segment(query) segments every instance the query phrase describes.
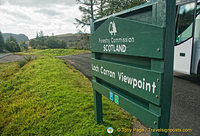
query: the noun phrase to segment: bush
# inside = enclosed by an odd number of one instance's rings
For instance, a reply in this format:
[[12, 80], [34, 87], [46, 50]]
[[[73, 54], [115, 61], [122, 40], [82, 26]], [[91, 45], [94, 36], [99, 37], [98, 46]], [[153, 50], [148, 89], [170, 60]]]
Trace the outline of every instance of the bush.
[[19, 52], [20, 51], [20, 47], [15, 38], [11, 36], [11, 37], [6, 40], [6, 45], [5, 43], [6, 47], [6, 51], [7, 50], [11, 52]]

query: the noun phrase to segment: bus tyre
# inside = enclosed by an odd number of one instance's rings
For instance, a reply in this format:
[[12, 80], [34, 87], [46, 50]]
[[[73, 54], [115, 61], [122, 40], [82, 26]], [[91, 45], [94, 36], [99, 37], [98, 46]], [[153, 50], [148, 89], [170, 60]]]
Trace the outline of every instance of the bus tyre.
[[198, 64], [197, 74], [200, 75], [200, 60]]

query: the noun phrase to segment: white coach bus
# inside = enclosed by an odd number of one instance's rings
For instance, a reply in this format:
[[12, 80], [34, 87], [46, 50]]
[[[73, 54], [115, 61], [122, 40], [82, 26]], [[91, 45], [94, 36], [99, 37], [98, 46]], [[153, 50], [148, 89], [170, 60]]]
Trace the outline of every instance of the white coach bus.
[[174, 51], [174, 71], [177, 72], [186, 74], [190, 75], [191, 74], [200, 74], [200, 0], [178, 0], [176, 1], [177, 9], [176, 7], [177, 12], [176, 17], [176, 32], [175, 30], [176, 37], [176, 41]]

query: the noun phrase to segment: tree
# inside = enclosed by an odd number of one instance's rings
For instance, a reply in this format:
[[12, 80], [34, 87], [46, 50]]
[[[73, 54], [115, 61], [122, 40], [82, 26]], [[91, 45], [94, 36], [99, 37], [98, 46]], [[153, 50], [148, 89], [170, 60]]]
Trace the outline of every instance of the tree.
[[93, 21], [95, 17], [94, 16], [94, 6], [96, 3], [95, 1], [97, 0], [75, 0], [80, 4], [82, 5], [78, 7], [80, 8], [78, 9], [82, 12], [82, 16], [81, 19], [79, 19], [75, 18], [76, 23], [75, 21], [75, 23], [77, 26], [78, 27], [80, 26], [86, 30], [87, 26], [91, 25], [90, 24], [90, 20], [92, 19]]
[[88, 49], [86, 50], [90, 49], [89, 42], [89, 34], [85, 33], [83, 33], [79, 32], [79, 33], [81, 37], [81, 42], [80, 40], [79, 45], [81, 45], [81, 49]]
[[37, 32], [37, 35], [35, 39], [31, 39], [29, 43], [30, 46], [35, 49], [37, 48], [38, 49], [44, 49], [51, 48], [49, 49], [60, 48], [66, 48], [66, 44], [63, 40], [59, 40], [54, 36], [43, 36], [43, 31], [41, 35], [41, 33], [38, 34]]
[[37, 31], [36, 34], [36, 38], [39, 38], [39, 35]]
[[39, 37], [43, 37], [44, 35], [43, 31], [41, 29], [39, 33], [38, 32]]
[[58, 44], [57, 39], [53, 36], [54, 37], [49, 37], [45, 40], [47, 47], [48, 48], [54, 49], [52, 48], [58, 48]]
[[36, 38], [35, 39], [31, 39], [29, 45], [30, 43], [30, 45], [33, 49], [37, 49], [35, 48], [40, 49], [46, 49], [47, 48], [45, 43], [46, 37], [46, 35], [45, 37], [43, 31], [40, 31], [36, 33]]
[[21, 49], [27, 51], [28, 49], [28, 45], [24, 42], [26, 41], [21, 41], [20, 44]]
[[4, 44], [4, 39], [0, 30], [0, 52], [3, 52], [4, 47], [5, 49]]
[[107, 15], [105, 13], [104, 11], [106, 8], [107, 0], [97, 0], [97, 4], [96, 8], [97, 8], [96, 18], [100, 18]]
[[86, 29], [90, 24], [90, 20], [92, 19], [92, 20], [104, 17], [105, 16], [107, 16], [117, 12], [119, 12], [126, 9], [142, 4], [146, 2], [145, 0], [77, 0], [78, 3], [82, 5], [78, 7], [80, 8], [79, 9], [82, 13], [82, 15], [81, 19], [79, 19], [75, 18], [76, 23], [77, 27], [81, 26], [81, 27]]
[[19, 45], [14, 37], [11, 36], [11, 37], [6, 40], [6, 45], [5, 43], [6, 47], [5, 45], [6, 49], [7, 50], [11, 52], [19, 52], [21, 50]]
[[35, 39], [31, 39], [29, 42], [29, 44], [34, 50], [36, 47], [36, 43]]
[[[101, 2], [98, 3], [101, 5], [99, 8], [97, 11], [97, 16], [98, 14], [97, 18], [99, 18], [110, 15], [114, 13], [115, 13], [131, 8], [142, 4], [146, 2], [145, 0], [96, 0]], [[100, 4], [104, 4], [102, 5]]]

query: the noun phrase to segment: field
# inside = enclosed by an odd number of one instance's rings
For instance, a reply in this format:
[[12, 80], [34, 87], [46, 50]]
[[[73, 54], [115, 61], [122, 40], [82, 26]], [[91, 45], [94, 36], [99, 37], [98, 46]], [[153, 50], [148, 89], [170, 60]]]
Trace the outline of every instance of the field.
[[83, 50], [69, 49], [46, 49], [42, 50], [36, 49], [30, 49], [30, 50], [22, 52], [15, 53], [15, 54], [28, 55], [40, 55], [55, 56], [59, 56], [70, 55], [81, 54], [85, 53], [89, 53], [91, 52], [87, 50]]
[[[118, 133], [116, 128], [131, 128], [132, 124], [136, 121], [131, 115], [121, 109], [116, 105], [105, 98], [103, 98], [103, 103], [104, 123], [99, 125], [98, 126], [94, 120], [94, 113], [93, 94], [90, 81], [79, 72], [62, 60], [52, 57], [59, 55], [56, 53], [52, 53], [52, 51], [46, 52], [37, 50], [41, 56], [29, 62], [20, 68], [18, 62], [10, 63], [1, 63], [0, 68], [0, 135], [4, 136], [11, 135], [36, 135], [40, 136], [47, 135], [54, 135], [79, 136], [92, 135], [101, 136], [108, 135], [107, 130], [108, 127], [113, 127], [114, 131], [113, 135], [129, 135], [129, 133]], [[77, 51], [68, 50], [68, 54], [72, 54]], [[45, 54], [44, 56], [40, 54]]]

